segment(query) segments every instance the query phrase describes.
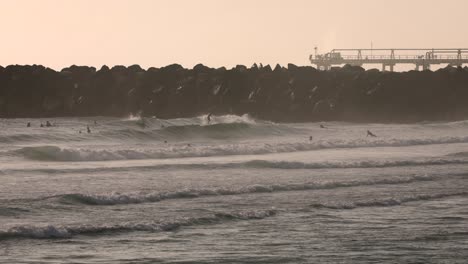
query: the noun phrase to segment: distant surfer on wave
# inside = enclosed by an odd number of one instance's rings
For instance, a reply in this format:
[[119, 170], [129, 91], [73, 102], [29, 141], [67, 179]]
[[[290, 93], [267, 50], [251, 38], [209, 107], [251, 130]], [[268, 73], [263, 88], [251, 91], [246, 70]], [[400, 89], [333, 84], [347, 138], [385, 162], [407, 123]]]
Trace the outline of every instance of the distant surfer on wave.
[[369, 130], [367, 130], [367, 134], [366, 137], [370, 136], [373, 137], [378, 137]]
[[207, 120], [209, 124], [211, 122], [211, 118], [212, 114], [210, 112], [207, 116]]

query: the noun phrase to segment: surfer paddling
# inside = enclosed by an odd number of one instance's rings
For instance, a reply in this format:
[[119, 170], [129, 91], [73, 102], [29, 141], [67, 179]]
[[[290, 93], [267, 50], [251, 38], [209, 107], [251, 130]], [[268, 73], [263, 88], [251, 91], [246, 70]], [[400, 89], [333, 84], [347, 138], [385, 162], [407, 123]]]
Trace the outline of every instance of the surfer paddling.
[[373, 137], [378, 137], [369, 130], [367, 130], [367, 134], [366, 137], [370, 136]]

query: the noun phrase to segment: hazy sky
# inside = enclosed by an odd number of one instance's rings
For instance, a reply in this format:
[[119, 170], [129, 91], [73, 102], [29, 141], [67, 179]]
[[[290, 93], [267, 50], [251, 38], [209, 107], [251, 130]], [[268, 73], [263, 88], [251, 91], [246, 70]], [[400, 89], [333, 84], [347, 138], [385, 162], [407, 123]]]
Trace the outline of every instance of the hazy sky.
[[308, 65], [308, 55], [312, 53], [316, 45], [321, 53], [339, 47], [360, 48], [370, 47], [371, 40], [375, 48], [422, 47], [453, 47], [468, 48], [468, 0], [462, 0], [315, 0], [115, 0], [0, 0], [0, 65], [19, 64], [41, 64], [57, 69], [74, 64], [100, 67], [103, 63], [110, 66], [140, 64], [144, 69], [153, 66], [158, 67], [174, 63], [189, 67], [199, 63], [214, 67], [224, 66], [231, 67], [237, 64], [251, 65], [255, 62], [273, 65], [277, 63], [284, 65], [290, 62], [300, 65]]

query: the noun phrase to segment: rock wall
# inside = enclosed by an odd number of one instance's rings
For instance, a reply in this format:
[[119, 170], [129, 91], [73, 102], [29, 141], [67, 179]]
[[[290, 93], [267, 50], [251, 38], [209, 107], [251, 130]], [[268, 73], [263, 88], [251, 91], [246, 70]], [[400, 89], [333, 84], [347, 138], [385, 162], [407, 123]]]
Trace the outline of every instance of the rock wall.
[[448, 67], [437, 71], [383, 72], [376, 70], [365, 70], [359, 67], [346, 66], [328, 71], [318, 71], [311, 67], [300, 67], [290, 64], [285, 68], [278, 65], [274, 68], [253, 66], [249, 68], [240, 65], [230, 70], [223, 68], [213, 69], [200, 64], [189, 70], [175, 64], [160, 68], [143, 69], [137, 65], [128, 67], [118, 66], [111, 68], [104, 66], [98, 70], [92, 67], [72, 66], [59, 72], [42, 66], [17, 66], [0, 67], [0, 117], [8, 118], [19, 117], [90, 116], [122, 116], [139, 113], [144, 116], [156, 116], [160, 118], [189, 117], [205, 113], [222, 114], [250, 114], [255, 117], [277, 121], [312, 121], [327, 120], [393, 122], [409, 122], [427, 120], [445, 120], [468, 119], [468, 68], [458, 68]]

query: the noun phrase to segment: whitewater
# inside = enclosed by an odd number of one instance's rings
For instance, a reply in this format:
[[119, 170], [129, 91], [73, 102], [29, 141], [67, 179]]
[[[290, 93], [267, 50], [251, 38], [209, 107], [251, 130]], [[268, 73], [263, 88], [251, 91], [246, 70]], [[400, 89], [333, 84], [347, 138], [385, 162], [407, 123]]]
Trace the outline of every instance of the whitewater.
[[[277, 123], [256, 119], [247, 115], [211, 116], [210, 122], [203, 116], [166, 120], [153, 117], [132, 116], [125, 118], [94, 117], [35, 119], [0, 119], [0, 263], [310, 263], [465, 263], [468, 256], [468, 121], [395, 124], [331, 122], [311, 123]], [[39, 127], [47, 121], [52, 122], [53, 127]], [[366, 137], [367, 129], [378, 137]]]

